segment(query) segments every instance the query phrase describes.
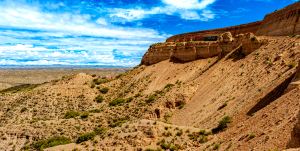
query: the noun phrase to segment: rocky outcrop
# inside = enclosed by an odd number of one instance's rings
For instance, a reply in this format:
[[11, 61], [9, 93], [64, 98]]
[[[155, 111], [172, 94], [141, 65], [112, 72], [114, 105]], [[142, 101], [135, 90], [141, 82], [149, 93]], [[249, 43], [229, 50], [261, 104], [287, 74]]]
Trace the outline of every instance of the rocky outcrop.
[[180, 43], [172, 42], [160, 43], [152, 45], [144, 55], [142, 59], [142, 63], [148, 65], [157, 63], [164, 60], [175, 58], [183, 62], [193, 61], [197, 59], [213, 57], [218, 55], [219, 59], [223, 58], [226, 54], [233, 50], [242, 45], [242, 53], [246, 54], [246, 55], [252, 52], [261, 46], [261, 42], [257, 40], [251, 40], [251, 37], [255, 35], [249, 33], [236, 35], [233, 40], [232, 36], [230, 32], [226, 32], [220, 36], [220, 41], [205, 42], [201, 41], [185, 42], [178, 42]]
[[256, 33], [260, 26], [261, 22], [262, 21], [259, 21], [251, 23], [235, 26], [229, 27], [216, 29], [199, 31], [195, 32], [186, 33], [177, 35], [175, 35], [167, 39], [166, 42], [180, 42], [197, 41], [202, 41], [204, 37], [219, 36], [225, 32], [229, 32], [234, 36], [241, 34], [250, 33]]
[[300, 2], [296, 2], [296, 3], [290, 5], [280, 10], [277, 10], [274, 12], [267, 14], [263, 20], [260, 27], [256, 33], [256, 35], [261, 36], [284, 36], [296, 34], [300, 34], [300, 24], [299, 20], [300, 14]]
[[299, 20], [300, 14], [300, 1], [290, 5], [280, 10], [267, 14], [262, 21], [258, 21], [256, 22], [229, 27], [216, 29], [199, 31], [186, 33], [175, 35], [167, 39], [166, 42], [179, 42], [198, 41], [202, 41], [204, 37], [219, 36], [225, 32], [230, 32], [234, 36], [241, 34], [249, 33], [253, 33], [258, 36], [286, 36], [296, 34], [300, 35], [300, 24]]

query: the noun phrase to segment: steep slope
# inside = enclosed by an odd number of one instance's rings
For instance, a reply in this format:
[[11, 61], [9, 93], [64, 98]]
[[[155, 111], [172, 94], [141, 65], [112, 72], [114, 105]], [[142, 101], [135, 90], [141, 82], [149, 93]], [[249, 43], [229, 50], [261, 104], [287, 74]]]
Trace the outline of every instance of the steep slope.
[[[258, 150], [298, 148], [299, 136], [299, 98], [297, 85], [289, 92], [283, 93], [294, 77], [299, 56], [299, 49], [300, 39], [296, 37], [257, 37], [256, 41], [262, 45], [252, 52], [245, 53], [245, 47], [257, 47], [256, 43], [241, 46], [231, 51], [219, 61], [218, 56], [186, 62], [182, 62], [175, 58], [168, 59], [149, 66], [140, 65], [114, 79], [106, 79], [83, 74], [79, 74], [19, 90], [3, 91], [0, 97], [0, 132], [1, 136], [0, 150], [33, 150], [45, 148], [49, 150], [72, 150], [77, 148], [83, 150], [131, 150], [169, 148], [186, 150], [190, 149], [194, 150], [213, 149], [217, 145], [222, 151], [230, 146], [230, 150], [242, 150], [253, 149]], [[223, 129], [215, 129], [220, 121], [227, 116], [231, 117], [232, 123], [225, 125]], [[52, 146], [48, 146], [43, 143], [61, 138]], [[63, 139], [68, 140], [63, 143]]]

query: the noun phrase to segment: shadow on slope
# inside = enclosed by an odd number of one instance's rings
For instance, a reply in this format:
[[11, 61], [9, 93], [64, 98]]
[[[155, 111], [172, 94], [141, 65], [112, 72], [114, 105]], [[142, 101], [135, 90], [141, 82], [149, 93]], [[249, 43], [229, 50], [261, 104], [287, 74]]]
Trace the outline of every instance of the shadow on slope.
[[284, 91], [290, 83], [292, 80], [295, 74], [295, 73], [293, 74], [278, 85], [270, 92], [264, 97], [253, 107], [248, 111], [247, 115], [249, 115], [250, 116], [251, 114], [256, 112], [260, 110], [268, 105], [283, 95]]

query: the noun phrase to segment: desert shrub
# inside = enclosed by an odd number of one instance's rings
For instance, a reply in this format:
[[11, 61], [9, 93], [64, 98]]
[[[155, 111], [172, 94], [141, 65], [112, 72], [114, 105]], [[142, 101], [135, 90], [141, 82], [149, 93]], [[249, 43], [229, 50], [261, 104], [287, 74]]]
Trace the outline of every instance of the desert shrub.
[[100, 81], [96, 81], [95, 84], [98, 85], [102, 84], [102, 82]]
[[162, 151], [162, 148], [161, 147], [157, 147], [157, 151]]
[[250, 137], [251, 139], [255, 137], [257, 135], [253, 134], [250, 134]]
[[217, 127], [213, 129], [212, 130], [213, 133], [217, 133], [216, 132], [224, 130], [227, 126], [227, 124], [232, 122], [231, 119], [231, 117], [227, 116], [226, 116], [220, 121], [219, 122], [218, 127]]
[[252, 37], [251, 38], [252, 41], [254, 41], [258, 39], [254, 36]]
[[151, 103], [154, 102], [156, 96], [155, 95], [151, 95], [146, 101], [147, 103]]
[[118, 121], [110, 125], [112, 127], [121, 127], [122, 125], [123, 124], [127, 122], [125, 121]]
[[203, 136], [200, 136], [199, 142], [202, 143], [204, 143], [208, 141], [208, 140], [205, 136], [201, 135]]
[[109, 102], [110, 107], [111, 106], [115, 106], [121, 104], [125, 102], [125, 99], [121, 98], [117, 98]]
[[169, 132], [164, 132], [164, 135], [167, 136], [167, 137], [172, 136], [172, 132], [168, 131]]
[[219, 149], [220, 145], [218, 144], [216, 144], [213, 149], [215, 150]]
[[161, 148], [166, 150], [170, 148], [171, 144], [162, 143], [161, 146]]
[[20, 112], [22, 113], [28, 110], [26, 107], [23, 107]]
[[135, 95], [135, 98], [142, 96], [139, 92], [138, 94]]
[[164, 87], [167, 88], [169, 88], [175, 86], [174, 84], [168, 84]]
[[99, 103], [103, 102], [104, 98], [100, 95], [99, 95], [93, 100]]
[[58, 136], [59, 137], [54, 137], [47, 140], [41, 140], [34, 143], [33, 144], [33, 148], [35, 148], [37, 150], [44, 150], [42, 149], [47, 148], [60, 145], [72, 143], [72, 142], [69, 138]]
[[100, 113], [102, 111], [99, 109], [94, 109], [89, 111], [91, 113]]
[[296, 63], [295, 62], [291, 62], [287, 65], [291, 68], [292, 68], [296, 66]]
[[93, 74], [92, 77], [96, 77], [96, 74]]
[[269, 60], [271, 58], [268, 56], [264, 58], [267, 60]]
[[227, 106], [227, 102], [224, 103], [220, 106], [219, 106], [218, 110], [220, 110], [226, 107]]
[[88, 140], [93, 140], [96, 135], [95, 133], [84, 133], [82, 134], [77, 138], [76, 143], [80, 143]]
[[180, 132], [179, 130], [176, 135], [179, 136], [181, 136], [183, 134], [183, 130], [181, 128]]
[[104, 128], [100, 128], [96, 127], [94, 128], [94, 132], [96, 135], [100, 135], [106, 132], [106, 129]]
[[272, 65], [274, 63], [272, 62], [268, 62], [269, 65]]
[[184, 106], [182, 103], [179, 107], [179, 109], [182, 109]]
[[294, 35], [289, 35], [289, 37], [296, 37], [295, 33]]
[[95, 84], [93, 84], [92, 83], [91, 88], [95, 88]]
[[155, 151], [155, 149], [148, 148], [144, 151]]
[[132, 97], [128, 97], [130, 98], [127, 98], [126, 102], [128, 103], [132, 101], [134, 98]]
[[74, 111], [67, 111], [64, 116], [63, 118], [66, 119], [68, 119], [76, 117], [80, 115], [78, 112]]
[[200, 135], [204, 135], [206, 132], [206, 130], [204, 129], [200, 129], [199, 133]]
[[228, 149], [232, 146], [232, 142], [231, 141], [227, 148]]
[[85, 112], [80, 115], [82, 119], [83, 118], [87, 118], [89, 116], [89, 112]]
[[170, 151], [177, 151], [178, 147], [177, 149], [177, 146], [171, 146], [170, 149]]
[[282, 73], [278, 73], [278, 77], [281, 77], [282, 75]]
[[109, 90], [110, 89], [106, 87], [99, 90], [99, 91], [104, 94], [106, 94]]

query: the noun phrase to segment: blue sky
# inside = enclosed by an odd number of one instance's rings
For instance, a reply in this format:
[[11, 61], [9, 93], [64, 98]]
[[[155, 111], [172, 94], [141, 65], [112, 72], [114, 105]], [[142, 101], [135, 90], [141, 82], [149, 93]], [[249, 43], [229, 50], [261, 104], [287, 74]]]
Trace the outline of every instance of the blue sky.
[[165, 41], [170, 36], [182, 33], [231, 26], [262, 20], [266, 14], [282, 8], [297, 1], [295, 0], [91, 0], [87, 1], [77, 0], [71, 0], [59, 1], [61, 0], [19, 1], [15, 0], [7, 1], [0, 0], [0, 66], [11, 65], [63, 65], [120, 66], [133, 67], [140, 63], [142, 57], [152, 43], [161, 42]]

